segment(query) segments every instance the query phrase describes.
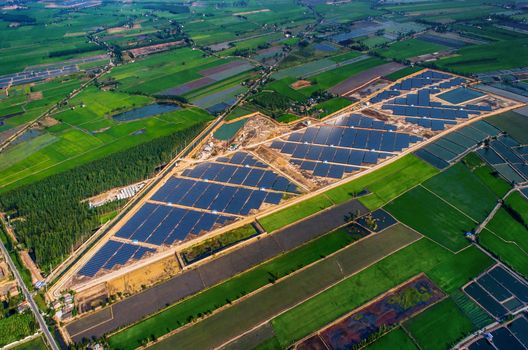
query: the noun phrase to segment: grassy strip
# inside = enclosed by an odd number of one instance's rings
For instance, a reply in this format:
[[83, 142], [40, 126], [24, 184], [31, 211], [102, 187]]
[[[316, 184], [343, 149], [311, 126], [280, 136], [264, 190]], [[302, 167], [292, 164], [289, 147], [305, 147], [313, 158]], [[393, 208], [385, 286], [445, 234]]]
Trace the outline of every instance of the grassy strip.
[[231, 279], [177, 304], [125, 330], [110, 337], [109, 342], [110, 346], [115, 349], [134, 349], [148, 338], [157, 338], [191, 321], [196, 318], [200, 317], [269, 283], [274, 283], [277, 279], [285, 276], [296, 270], [313, 262], [347, 245], [352, 242], [352, 237], [340, 231], [336, 231], [315, 240], [305, 245]]
[[325, 194], [321, 194], [271, 214], [258, 220], [267, 232], [271, 232], [288, 225], [316, 213], [329, 207], [333, 204]]
[[460, 311], [452, 299], [448, 298], [440, 302], [404, 323], [404, 327], [409, 331], [422, 350], [441, 350], [451, 348], [454, 343], [472, 331], [473, 327], [471, 320]]
[[479, 243], [484, 247], [495, 255], [503, 262], [511, 267], [518, 272], [528, 278], [528, 255], [516, 245], [510, 242], [506, 242], [486, 229], [479, 234]]
[[404, 330], [399, 327], [394, 329], [377, 340], [364, 348], [364, 350], [384, 350], [388, 349], [411, 350], [416, 350], [418, 349], [413, 342], [405, 332]]

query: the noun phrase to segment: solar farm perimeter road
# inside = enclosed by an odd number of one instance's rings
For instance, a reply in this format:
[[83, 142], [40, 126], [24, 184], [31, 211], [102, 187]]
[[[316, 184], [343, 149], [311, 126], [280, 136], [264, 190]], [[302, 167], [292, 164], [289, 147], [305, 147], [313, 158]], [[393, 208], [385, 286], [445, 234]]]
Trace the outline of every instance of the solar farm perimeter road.
[[60, 350], [56, 343], [48, 328], [46, 323], [41, 314], [36, 304], [19, 273], [2, 241], [0, 239], [0, 249], [5, 258], [17, 281], [25, 297], [29, 304], [32, 311], [36, 318], [43, 333], [47, 340], [47, 342], [52, 349], [53, 350]]

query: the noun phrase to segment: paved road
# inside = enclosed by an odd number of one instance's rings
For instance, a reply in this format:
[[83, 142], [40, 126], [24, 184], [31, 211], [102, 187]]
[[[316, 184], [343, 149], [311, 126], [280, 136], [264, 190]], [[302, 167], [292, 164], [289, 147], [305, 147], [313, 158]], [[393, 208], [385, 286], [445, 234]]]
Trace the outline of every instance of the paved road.
[[6, 260], [18, 283], [25, 297], [29, 304], [31, 309], [34, 314], [45, 337], [52, 350], [60, 350], [56, 343], [48, 328], [46, 323], [39, 310], [32, 296], [24, 283], [22, 278], [19, 273], [2, 241], [0, 239], [0, 249], [5, 257]]

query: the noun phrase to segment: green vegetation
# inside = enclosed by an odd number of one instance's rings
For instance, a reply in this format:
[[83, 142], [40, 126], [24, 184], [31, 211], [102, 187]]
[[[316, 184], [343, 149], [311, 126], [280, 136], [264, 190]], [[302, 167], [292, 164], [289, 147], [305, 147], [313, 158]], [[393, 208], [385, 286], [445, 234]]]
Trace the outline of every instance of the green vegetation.
[[342, 203], [354, 197], [363, 190], [368, 190], [369, 194], [359, 198], [360, 202], [372, 210], [378, 208], [413, 187], [439, 172], [438, 170], [414, 155], [407, 155], [375, 171], [364, 175], [357, 179], [330, 190], [324, 193], [335, 203]]
[[479, 178], [481, 182], [487, 186], [498, 198], [502, 198], [511, 188], [511, 185], [503, 179], [483, 160], [475, 153], [471, 153], [462, 159], [462, 163], [475, 175]]
[[336, 97], [318, 104], [314, 106], [315, 111], [321, 111], [318, 115], [319, 118], [322, 118], [340, 110], [348, 106], [352, 103], [350, 100], [340, 97]]
[[442, 290], [448, 293], [452, 293], [458, 290], [473, 278], [492, 265], [494, 262], [491, 258], [482, 252], [477, 248], [473, 246], [469, 246], [469, 247], [461, 251], [449, 259], [439, 264], [428, 272], [428, 276], [432, 278]]
[[517, 39], [492, 43], [484, 45], [472, 46], [458, 50], [456, 56], [439, 60], [435, 63], [440, 69], [444, 69], [462, 73], [478, 73], [520, 67], [524, 66], [528, 55], [528, 39]]
[[21, 314], [14, 314], [8, 317], [0, 319], [0, 346], [3, 346], [30, 335], [35, 333], [38, 328], [37, 322], [35, 320], [31, 312], [25, 312]]
[[381, 337], [371, 344], [368, 345], [363, 349], [368, 350], [385, 350], [391, 348], [403, 350], [414, 350], [418, 349], [413, 342], [401, 327], [397, 327]]
[[433, 240], [439, 244], [453, 251], [457, 251], [465, 247], [469, 244], [464, 235], [467, 232], [472, 230], [476, 227], [476, 223], [455, 208], [446, 203], [441, 199], [423, 187], [419, 186], [399, 197], [384, 207], [399, 220], [405, 223]]
[[346, 313], [389, 289], [394, 287], [420, 272], [429, 270], [445, 259], [451, 254], [446, 250], [426, 239], [422, 239], [417, 242], [398, 251], [366, 269], [346, 279], [327, 290], [279, 316], [272, 321], [273, 327], [282, 347], [287, 347], [295, 341], [313, 332]]
[[431, 53], [442, 51], [447, 49], [447, 47], [442, 45], [417, 39], [407, 39], [409, 40], [400, 41], [393, 44], [388, 47], [389, 48], [378, 49], [374, 52], [384, 57], [400, 60]]
[[522, 144], [528, 143], [528, 136], [526, 132], [524, 132], [528, 126], [527, 117], [513, 111], [509, 111], [495, 116], [490, 117], [487, 121], [501, 130], [505, 131], [509, 134], [515, 139]]
[[223, 124], [219, 129], [215, 131], [214, 136], [216, 139], [224, 141], [228, 141], [232, 139], [240, 129], [244, 126], [247, 121], [247, 119], [241, 119], [241, 120], [234, 122], [226, 124]]
[[528, 229], [527, 225], [528, 221], [528, 202], [519, 192], [513, 192], [506, 200], [502, 208], [496, 214], [479, 236], [479, 240], [481, 244], [497, 256], [504, 262], [523, 275], [528, 276]]
[[158, 337], [195, 319], [208, 314], [214, 310], [270, 283], [274, 283], [278, 279], [287, 275], [351, 243], [352, 237], [342, 232], [335, 232], [321, 237], [285, 254], [271, 260], [257, 267], [207, 290], [201, 292], [195, 296], [177, 303], [165, 310], [125, 330], [110, 337], [110, 347], [118, 349], [133, 349], [140, 345], [142, 341], [152, 336]]
[[452, 347], [457, 341], [467, 335], [473, 330], [473, 326], [469, 318], [464, 315], [450, 298], [447, 298], [404, 323], [404, 327], [409, 331], [422, 350], [440, 350]]
[[4, 227], [0, 226], [0, 238], [2, 242], [6, 248], [12, 260], [21, 276], [23, 280], [25, 285], [31, 290], [33, 288], [31, 276], [30, 272], [25, 266], [22, 262], [22, 260], [11, 239], [6, 233]]
[[[498, 199], [494, 192], [490, 189], [474, 174], [463, 163], [458, 163], [445, 171], [423, 183], [423, 186], [462, 211], [476, 222], [480, 222], [484, 220], [496, 204]], [[504, 182], [505, 186], [508, 183]]]
[[43, 339], [40, 335], [39, 337], [36, 338], [26, 342], [13, 348], [15, 350], [47, 350], [48, 348]]

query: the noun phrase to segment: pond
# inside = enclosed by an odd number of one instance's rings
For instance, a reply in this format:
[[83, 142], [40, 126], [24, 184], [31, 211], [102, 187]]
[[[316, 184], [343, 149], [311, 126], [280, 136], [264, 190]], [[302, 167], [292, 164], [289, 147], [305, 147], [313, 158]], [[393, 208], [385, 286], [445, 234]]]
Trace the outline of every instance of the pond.
[[115, 121], [130, 121], [144, 118], [165, 113], [181, 109], [181, 107], [177, 105], [169, 104], [164, 104], [156, 103], [137, 108], [111, 116]]

